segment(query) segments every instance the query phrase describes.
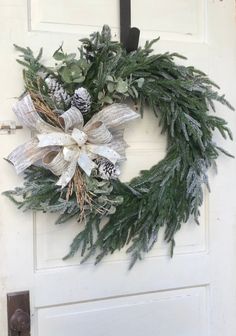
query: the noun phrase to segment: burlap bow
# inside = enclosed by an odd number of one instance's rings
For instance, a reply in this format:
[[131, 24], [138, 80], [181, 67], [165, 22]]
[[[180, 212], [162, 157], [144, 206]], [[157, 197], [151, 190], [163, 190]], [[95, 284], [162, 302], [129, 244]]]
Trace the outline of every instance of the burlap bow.
[[121, 160], [125, 159], [125, 150], [127, 146], [123, 138], [124, 132], [124, 123], [139, 117], [139, 115], [124, 104], [113, 104], [105, 108], [96, 114], [84, 125], [83, 115], [76, 107], [72, 107], [58, 118], [62, 128], [52, 126], [43, 120], [36, 111], [30, 95], [28, 94], [14, 105], [13, 110], [21, 122], [30, 129], [36, 132], [36, 136], [29, 141], [15, 149], [7, 158], [15, 167], [18, 174], [22, 173], [26, 169], [40, 160], [44, 167], [52, 171], [55, 175], [60, 176], [57, 184], [63, 188], [70, 182], [74, 175], [77, 165], [90, 177], [91, 172], [96, 166], [94, 160], [100, 157], [106, 158], [114, 164]]

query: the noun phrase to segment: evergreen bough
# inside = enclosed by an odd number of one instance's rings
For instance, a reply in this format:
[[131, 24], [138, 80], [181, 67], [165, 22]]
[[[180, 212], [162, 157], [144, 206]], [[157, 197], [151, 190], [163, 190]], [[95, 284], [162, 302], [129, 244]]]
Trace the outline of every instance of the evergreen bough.
[[[209, 189], [207, 171], [215, 162], [221, 151], [228, 156], [232, 156], [214, 142], [213, 133], [217, 129], [223, 137], [232, 139], [232, 135], [224, 119], [210, 114], [209, 110], [215, 111], [214, 102], [218, 102], [234, 110], [224, 96], [217, 93], [219, 87], [202, 72], [191, 66], [178, 65], [174, 59], [184, 57], [175, 53], [153, 54], [152, 46], [157, 40], [146, 43], [144, 47], [128, 54], [120, 43], [112, 41], [110, 31], [105, 25], [101, 33], [94, 33], [88, 38], [81, 40], [80, 57], [76, 59], [76, 54], [66, 54], [61, 46], [53, 55], [57, 63], [56, 68], [47, 68], [41, 63], [42, 49], [36, 58], [30, 48], [15, 47], [22, 53], [20, 63], [24, 66], [23, 70], [26, 90], [32, 93], [39, 94], [50, 107], [55, 109], [59, 108], [50, 97], [50, 93], [41, 73], [55, 77], [70, 95], [83, 85], [92, 95], [92, 105], [89, 113], [85, 118], [89, 119], [105, 105], [130, 99], [138, 106], [142, 116], [148, 105], [159, 120], [163, 133], [167, 135], [167, 150], [166, 157], [150, 169], [143, 171], [128, 183], [123, 183], [118, 180], [103, 181], [95, 177], [86, 178], [86, 187], [92, 198], [92, 203], [85, 208], [86, 221], [80, 224], [80, 231], [73, 241], [67, 258], [74, 256], [80, 248], [83, 261], [95, 254], [97, 263], [105, 256], [128, 245], [128, 252], [131, 256], [130, 267], [146, 253], [150, 251], [157, 240], [160, 228], [165, 227], [165, 241], [170, 244], [172, 256], [175, 243], [174, 238], [176, 233], [192, 216], [197, 224], [200, 213], [199, 208], [203, 201], [203, 185]], [[57, 224], [63, 223], [72, 218], [78, 219], [81, 212], [74, 189], [68, 201], [66, 196], [67, 188], [61, 189], [55, 185], [57, 178], [49, 171], [41, 167], [34, 166], [26, 170], [24, 177], [24, 186], [5, 193], [20, 209], [59, 213]], [[107, 218], [104, 226], [103, 216]]]

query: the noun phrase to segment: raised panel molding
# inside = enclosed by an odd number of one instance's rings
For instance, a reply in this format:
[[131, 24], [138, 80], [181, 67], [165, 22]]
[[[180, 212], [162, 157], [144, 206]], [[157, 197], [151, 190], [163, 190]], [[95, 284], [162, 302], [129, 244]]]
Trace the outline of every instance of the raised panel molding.
[[171, 40], [191, 42], [197, 42], [201, 43], [206, 41], [206, 36], [207, 0], [177, 0], [179, 1], [167, 0], [164, 1], [160, 0], [152, 1], [154, 0], [132, 0], [132, 25], [140, 27], [141, 33], [141, 38], [145, 40], [155, 38], [158, 36], [165, 40]]
[[[86, 36], [92, 32], [100, 29], [104, 23], [109, 24], [112, 28], [113, 36], [119, 36], [119, 0], [70, 0], [70, 2], [63, 0], [58, 0], [55, 5], [55, 0], [28, 0], [28, 19], [30, 31], [39, 31], [69, 33], [75, 34], [81, 37]], [[159, 0], [154, 1], [150, 0], [132, 0], [132, 25], [140, 28], [141, 32], [141, 39], [150, 39], [159, 36], [163, 39], [190, 42], [204, 42], [206, 38], [206, 26], [207, 4], [207, 0], [177, 0], [179, 1], [167, 0], [163, 1]]]
[[87, 1], [79, 0], [70, 0], [69, 2], [65, 0], [58, 0], [55, 4], [55, 0], [28, 0], [28, 7], [29, 29], [31, 31], [38, 31], [57, 32], [77, 34], [80, 37], [89, 35], [94, 31], [100, 30], [104, 23], [109, 24], [112, 28], [114, 33], [117, 33], [119, 25], [119, 0], [85, 0]]
[[64, 336], [64, 326], [67, 325], [69, 330], [78, 331], [81, 336], [99, 336], [110, 335], [114, 336], [125, 335], [132, 335], [141, 336], [145, 335], [172, 336], [195, 336], [208, 334], [208, 293], [207, 286], [195, 287], [175, 290], [134, 295], [123, 297], [100, 300], [41, 308], [38, 309], [38, 334], [46, 336], [56, 335], [59, 336]]

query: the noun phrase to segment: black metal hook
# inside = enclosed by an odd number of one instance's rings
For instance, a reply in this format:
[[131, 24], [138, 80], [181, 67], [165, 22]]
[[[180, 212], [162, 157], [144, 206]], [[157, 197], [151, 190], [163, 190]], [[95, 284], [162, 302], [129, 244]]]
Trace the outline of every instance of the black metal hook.
[[137, 50], [139, 42], [140, 31], [138, 28], [134, 27], [131, 28], [131, 0], [120, 0], [120, 40], [127, 52], [131, 52]]

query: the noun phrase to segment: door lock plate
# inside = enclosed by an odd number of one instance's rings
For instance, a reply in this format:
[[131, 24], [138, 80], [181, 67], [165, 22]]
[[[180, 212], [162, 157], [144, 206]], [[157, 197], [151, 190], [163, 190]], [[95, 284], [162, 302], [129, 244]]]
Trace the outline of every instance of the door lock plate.
[[23, 291], [25, 292], [8, 293], [7, 296], [7, 303], [8, 323], [8, 336], [30, 336], [30, 310], [29, 291]]

